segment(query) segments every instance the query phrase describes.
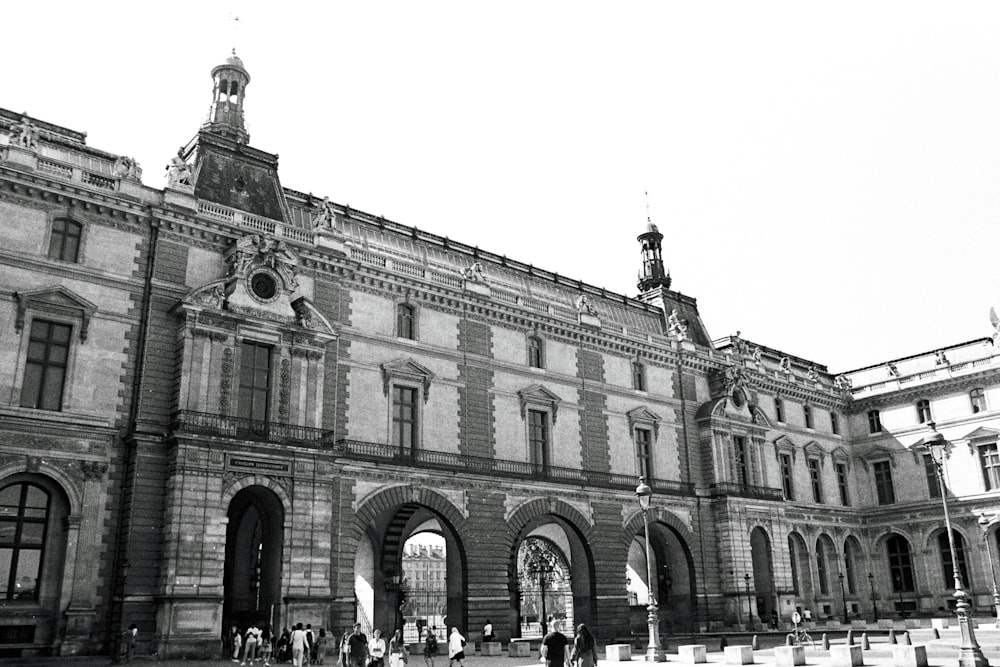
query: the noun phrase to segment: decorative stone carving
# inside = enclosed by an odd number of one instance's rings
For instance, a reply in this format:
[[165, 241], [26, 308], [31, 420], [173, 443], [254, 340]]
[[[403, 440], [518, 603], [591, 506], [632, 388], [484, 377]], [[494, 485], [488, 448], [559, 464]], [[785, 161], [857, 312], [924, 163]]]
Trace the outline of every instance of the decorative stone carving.
[[108, 467], [107, 463], [100, 461], [87, 461], [85, 460], [80, 462], [81, 469], [85, 480], [88, 481], [94, 480], [99, 481], [103, 479]]
[[117, 177], [130, 180], [140, 180], [142, 172], [141, 168], [135, 158], [127, 156], [119, 156], [113, 166], [113, 174]]
[[90, 319], [97, 309], [96, 305], [84, 299], [62, 285], [51, 288], [21, 292], [15, 292], [14, 296], [17, 301], [17, 308], [15, 320], [15, 331], [19, 332], [23, 329], [26, 311], [32, 309], [47, 313], [52, 313], [80, 319], [79, 334], [81, 342], [85, 342], [87, 338]]
[[593, 316], [598, 316], [598, 312], [591, 302], [586, 294], [580, 294], [575, 301], [575, 305], [578, 313]]
[[668, 317], [668, 333], [674, 337], [679, 342], [681, 342], [689, 340], [687, 324], [680, 319], [676, 307]]
[[28, 455], [26, 461], [26, 470], [29, 472], [35, 473], [39, 472], [42, 461], [42, 458], [37, 456], [32, 456]]
[[231, 267], [231, 275], [241, 278], [247, 276], [251, 267], [262, 266], [273, 270], [279, 274], [285, 285], [285, 290], [292, 291], [298, 288], [298, 258], [287, 246], [284, 242], [269, 235], [253, 234], [242, 237], [236, 241], [235, 251], [230, 255]]
[[900, 377], [899, 371], [895, 363], [889, 362], [886, 364], [889, 377], [896, 378]]
[[852, 385], [850, 378], [843, 374], [836, 376], [834, 382], [836, 387], [843, 392], [850, 392]]
[[229, 415], [231, 386], [234, 364], [234, 354], [232, 348], [226, 348], [223, 352], [219, 390], [219, 404], [220, 414], [224, 416]]
[[315, 214], [312, 219], [315, 230], [333, 230], [336, 220], [336, 216], [334, 207], [328, 197], [324, 197], [323, 201], [314, 208]]
[[477, 261], [462, 271], [462, 274], [465, 279], [472, 282], [479, 283], [485, 282], [485, 275], [483, 269], [482, 262]]
[[193, 174], [189, 165], [184, 161], [183, 154], [183, 147], [181, 147], [165, 168], [167, 177], [167, 187], [177, 189], [189, 191], [193, 191]]
[[809, 380], [813, 382], [819, 382], [819, 375], [817, 370], [815, 366], [811, 366], [807, 372]]
[[287, 423], [289, 414], [290, 382], [290, 363], [287, 358], [281, 360], [279, 379], [279, 388], [278, 417], [280, 422]]
[[991, 307], [989, 315], [991, 324], [994, 329], [991, 339], [995, 347], [999, 338], [1000, 340], [1000, 318], [993, 307]]
[[792, 373], [791, 363], [790, 358], [786, 357], [781, 357], [779, 364], [780, 368], [784, 373], [788, 374]]
[[756, 364], [762, 364], [762, 349], [758, 346], [753, 346], [751, 349], [750, 354], [752, 361]]
[[936, 350], [935, 353], [935, 364], [938, 366], [946, 366], [950, 363], [946, 355], [944, 350]]
[[39, 129], [32, 124], [27, 116], [22, 116], [21, 123], [13, 123], [10, 127], [10, 144], [22, 148], [34, 151], [38, 149]]

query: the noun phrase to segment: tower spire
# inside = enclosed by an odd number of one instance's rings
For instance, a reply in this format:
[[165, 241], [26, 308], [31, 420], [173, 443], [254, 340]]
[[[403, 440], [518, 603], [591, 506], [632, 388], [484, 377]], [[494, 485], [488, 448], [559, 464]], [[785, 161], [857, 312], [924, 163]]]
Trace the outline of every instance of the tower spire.
[[646, 202], [647, 224], [646, 231], [636, 238], [641, 244], [643, 264], [637, 285], [641, 292], [647, 292], [658, 287], [669, 289], [671, 278], [668, 272], [664, 269], [661, 246], [663, 237], [651, 220], [648, 191], [645, 192]]
[[212, 69], [213, 87], [213, 99], [209, 114], [209, 118], [203, 128], [215, 134], [234, 139], [240, 143], [248, 143], [249, 136], [244, 123], [243, 106], [246, 88], [251, 78], [237, 54], [234, 46], [231, 56], [222, 64]]

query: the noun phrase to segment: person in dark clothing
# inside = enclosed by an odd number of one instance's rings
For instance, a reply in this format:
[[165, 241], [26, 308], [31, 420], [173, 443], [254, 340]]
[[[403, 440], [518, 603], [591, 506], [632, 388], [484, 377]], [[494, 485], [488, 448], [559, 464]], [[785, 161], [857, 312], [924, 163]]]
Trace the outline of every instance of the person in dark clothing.
[[368, 642], [367, 637], [362, 631], [360, 623], [356, 623], [353, 631], [347, 640], [348, 646], [348, 651], [349, 667], [365, 667], [369, 656]]
[[557, 630], [551, 630], [542, 640], [540, 651], [541, 655], [545, 660], [546, 667], [564, 667], [565, 663], [565, 650], [569, 642], [565, 635]]

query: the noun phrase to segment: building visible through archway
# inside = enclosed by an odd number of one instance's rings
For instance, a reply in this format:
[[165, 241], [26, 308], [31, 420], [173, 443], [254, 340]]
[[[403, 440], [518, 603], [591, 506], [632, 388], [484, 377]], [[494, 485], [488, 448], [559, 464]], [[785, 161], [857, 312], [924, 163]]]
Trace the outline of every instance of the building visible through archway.
[[280, 500], [272, 491], [261, 486], [250, 486], [237, 493], [229, 504], [224, 582], [223, 629], [233, 626], [243, 628], [252, 623], [280, 628], [281, 614], [281, 558], [283, 541], [284, 511]]

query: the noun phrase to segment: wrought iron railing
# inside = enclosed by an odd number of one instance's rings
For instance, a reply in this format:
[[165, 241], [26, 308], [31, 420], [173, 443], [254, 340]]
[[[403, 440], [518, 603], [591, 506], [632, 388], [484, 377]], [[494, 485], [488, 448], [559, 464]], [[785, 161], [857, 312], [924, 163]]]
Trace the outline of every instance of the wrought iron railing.
[[746, 485], [735, 483], [717, 483], [710, 486], [710, 493], [714, 496], [734, 496], [766, 500], [782, 501], [784, 497], [782, 489], [780, 488]]
[[[476, 474], [614, 489], [634, 489], [638, 483], [638, 477], [633, 475], [538, 464], [527, 462], [474, 456], [426, 449], [406, 450], [388, 444], [346, 439], [333, 440], [333, 431], [302, 426], [183, 410], [175, 412], [172, 429], [178, 432], [281, 444], [291, 444], [329, 449], [344, 458], [409, 467]], [[657, 494], [680, 496], [694, 496], [694, 484], [673, 480], [653, 479], [647, 481]]]
[[315, 446], [333, 447], [333, 431], [296, 425], [255, 420], [244, 418], [182, 410], [175, 413], [173, 425], [174, 430], [185, 432], [280, 444], [307, 444]]

